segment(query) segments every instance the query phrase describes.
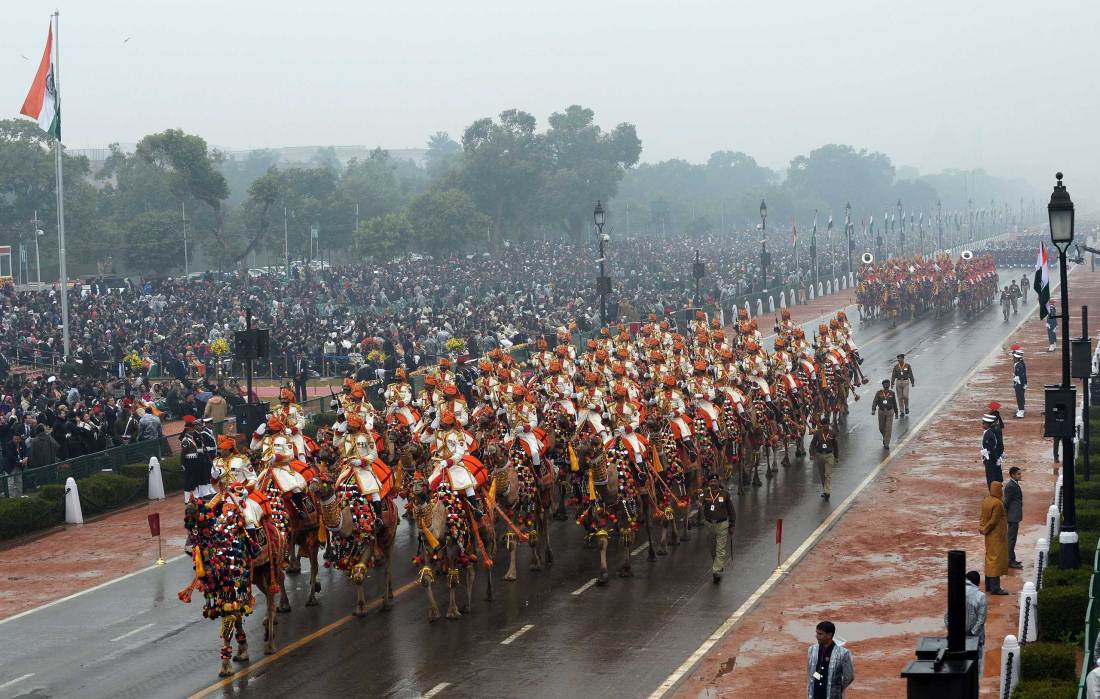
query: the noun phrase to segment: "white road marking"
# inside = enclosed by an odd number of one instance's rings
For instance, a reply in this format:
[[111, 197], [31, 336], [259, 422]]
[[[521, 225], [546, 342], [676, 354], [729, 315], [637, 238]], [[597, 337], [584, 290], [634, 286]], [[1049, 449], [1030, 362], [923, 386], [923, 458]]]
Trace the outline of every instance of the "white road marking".
[[649, 547], [649, 543], [647, 542], [642, 544], [631, 552], [631, 556], [635, 556], [645, 550]]
[[149, 623], [134, 629], [128, 632], [116, 637], [111, 639], [111, 642], [116, 642], [138, 633], [154, 626], [155, 626], [155, 623]]
[[165, 565], [152, 565], [72, 594], [34, 608], [0, 620], [1, 625], [82, 596], [99, 590], [114, 584], [153, 570], [165, 570], [167, 564], [190, 557], [182, 554], [166, 560]]
[[501, 645], [508, 645], [533, 628], [535, 625], [529, 624], [523, 626], [517, 631], [505, 639], [501, 641]]
[[438, 684], [426, 692], [422, 695], [422, 699], [429, 699], [439, 694], [449, 687], [451, 683], [443, 682]]
[[597, 578], [593, 578], [580, 587], [576, 590], [570, 594], [574, 596], [578, 596], [597, 583]]
[[[881, 473], [885, 468], [940, 410], [952, 398], [982, 369], [995, 357], [1005, 351], [1001, 345], [997, 345], [960, 381], [956, 390], [942, 397], [928, 413], [863, 480], [849, 496], [834, 510], [825, 519], [761, 586], [754, 591], [688, 658], [649, 695], [649, 699], [660, 699], [681, 681], [709, 651], [733, 628], [782, 577], [790, 571], [852, 505], [855, 500]], [[1027, 314], [1005, 336], [1010, 337], [1020, 329], [1036, 309]]]
[[7, 682], [0, 684], [0, 689], [3, 689], [35, 676], [35, 673], [29, 673], [22, 676], [16, 678]]

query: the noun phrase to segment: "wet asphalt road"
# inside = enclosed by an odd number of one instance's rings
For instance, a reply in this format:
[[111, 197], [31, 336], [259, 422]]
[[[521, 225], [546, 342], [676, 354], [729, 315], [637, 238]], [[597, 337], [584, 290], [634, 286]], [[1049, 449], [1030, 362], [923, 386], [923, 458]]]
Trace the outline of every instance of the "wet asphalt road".
[[[501, 552], [493, 573], [496, 601], [485, 603], [485, 571], [479, 568], [474, 610], [460, 620], [428, 623], [424, 591], [411, 585], [415, 540], [407, 522], [402, 522], [395, 549], [394, 584], [399, 593], [392, 612], [371, 611], [365, 618], [349, 618], [355, 595], [342, 574], [322, 569], [320, 607], [304, 607], [306, 575], [287, 577], [294, 612], [278, 616], [277, 641], [284, 653], [263, 661], [260, 610], [247, 620], [253, 669], [218, 686], [217, 625], [200, 617], [201, 598], [186, 606], [175, 595], [191, 580], [190, 560], [183, 559], [0, 624], [0, 697], [182, 697], [205, 691], [208, 696], [382, 696], [547, 697], [635, 697], [649, 694], [767, 579], [776, 566], [775, 519], [784, 518], [784, 558], [797, 548], [885, 456], [869, 402], [877, 383], [888, 376], [895, 354], [905, 351], [918, 381], [911, 393], [912, 415], [895, 423], [896, 443], [1014, 327], [1018, 316], [1005, 323], [995, 305], [968, 323], [956, 314], [941, 320], [926, 317], [891, 330], [887, 324], [855, 325], [870, 384], [862, 389], [840, 438], [841, 460], [834, 470], [832, 501], [824, 502], [810, 462], [799, 459], [770, 480], [738, 497], [732, 561], [720, 586], [711, 583], [706, 542], [698, 532], [651, 564], [644, 549], [644, 531], [635, 545], [634, 579], [613, 578], [605, 588], [589, 585], [598, 571], [598, 553], [583, 546], [580, 527], [571, 521], [553, 522], [550, 534], [556, 564], [540, 573], [528, 572], [526, 550], [521, 548], [518, 582], [501, 581], [508, 560]], [[441, 608], [447, 600], [444, 580], [434, 586]], [[608, 553], [612, 570], [621, 553], [614, 541]], [[366, 581], [370, 595], [378, 588], [378, 572]], [[1002, 273], [1004, 282], [1021, 274]]]

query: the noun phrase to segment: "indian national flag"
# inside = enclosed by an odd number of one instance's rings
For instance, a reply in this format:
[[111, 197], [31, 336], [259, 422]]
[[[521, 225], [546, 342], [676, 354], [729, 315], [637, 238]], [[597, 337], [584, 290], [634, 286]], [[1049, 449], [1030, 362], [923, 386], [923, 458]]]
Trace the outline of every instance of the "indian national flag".
[[59, 141], [61, 137], [61, 127], [60, 104], [55, 82], [55, 65], [53, 61], [52, 44], [53, 40], [51, 24], [46, 44], [36, 76], [19, 113], [37, 120], [39, 126], [51, 136]]
[[1048, 255], [1044, 244], [1041, 242], [1035, 269], [1033, 286], [1038, 298], [1040, 319], [1046, 318], [1048, 314], [1047, 310], [1050, 296], [1049, 281], [1050, 276]]

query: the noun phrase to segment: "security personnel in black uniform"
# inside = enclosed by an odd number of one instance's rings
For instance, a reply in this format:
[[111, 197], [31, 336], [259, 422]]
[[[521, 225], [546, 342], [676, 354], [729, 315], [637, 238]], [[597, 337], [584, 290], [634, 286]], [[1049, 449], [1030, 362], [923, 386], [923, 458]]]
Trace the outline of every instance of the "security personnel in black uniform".
[[195, 431], [202, 449], [204, 466], [208, 476], [205, 482], [209, 484], [209, 473], [212, 468], [213, 462], [218, 456], [217, 437], [213, 428], [213, 420], [209, 418], [201, 420], [201, 427]]
[[1025, 393], [1027, 385], [1027, 375], [1026, 366], [1023, 357], [1023, 352], [1018, 345], [1013, 347], [1012, 355], [1014, 359], [1013, 374], [1013, 384], [1017, 405], [1016, 418], [1023, 418], [1025, 406]]
[[[196, 497], [195, 491], [202, 482], [203, 472], [204, 450], [200, 440], [195, 431], [194, 426], [195, 418], [191, 415], [185, 415], [183, 419], [184, 423], [183, 431], [180, 437], [180, 446], [181, 464], [184, 472], [183, 485], [185, 500], [187, 502]], [[206, 482], [209, 483], [209, 467], [206, 467]]]
[[997, 416], [992, 414], [985, 414], [982, 419], [984, 430], [982, 440], [981, 454], [985, 470], [987, 485], [987, 491], [992, 482], [996, 481], [1003, 482], [1003, 474], [1001, 468], [1003, 457], [1003, 442], [996, 428]]
[[729, 493], [716, 474], [712, 473], [707, 476], [707, 484], [702, 497], [702, 511], [712, 548], [712, 570], [713, 582], [720, 582], [727, 557], [728, 538], [734, 527], [735, 513]]

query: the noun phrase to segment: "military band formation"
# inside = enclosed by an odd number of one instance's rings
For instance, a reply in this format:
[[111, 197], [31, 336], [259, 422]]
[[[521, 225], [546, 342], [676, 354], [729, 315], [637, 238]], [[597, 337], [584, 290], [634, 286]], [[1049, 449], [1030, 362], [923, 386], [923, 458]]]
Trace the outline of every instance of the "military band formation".
[[[631, 548], [644, 535], [651, 561], [691, 535], [690, 529], [705, 526], [712, 548], [714, 582], [721, 580], [735, 515], [729, 484], [739, 493], [757, 486], [808, 454], [821, 480], [821, 497], [830, 498], [832, 470], [840, 455], [837, 434], [866, 379], [849, 320], [843, 310], [807, 333], [784, 308], [774, 319], [772, 351], [767, 350], [759, 321], [742, 309], [730, 328], [699, 310], [678, 324], [652, 316], [635, 330], [605, 327], [581, 345], [566, 326], [539, 340], [526, 362], [496, 349], [477, 363], [477, 378], [460, 392], [455, 359], [443, 358], [417, 391], [401, 368], [387, 387], [347, 379], [332, 403], [334, 418], [306, 417], [289, 388], [246, 443], [188, 426], [180, 443], [190, 491], [185, 520], [196, 575], [179, 598], [188, 602], [197, 590], [204, 598], [203, 616], [221, 623], [221, 676], [233, 674], [232, 662], [250, 658], [243, 620], [256, 608], [253, 587], [265, 595], [264, 652], [275, 651], [275, 612], [291, 610], [282, 578], [310, 559], [307, 605], [317, 604], [320, 565], [342, 570], [357, 588], [356, 615], [371, 609], [363, 586], [369, 570], [379, 569], [381, 608], [393, 604], [392, 551], [402, 513], [419, 535], [414, 570], [426, 593], [429, 621], [442, 616], [432, 589], [438, 577], [447, 580], [446, 617], [456, 619], [472, 607], [476, 569], [483, 566], [490, 600], [493, 594], [491, 568], [501, 542], [510, 561], [504, 580], [517, 579], [517, 550], [527, 543], [532, 571], [553, 563], [548, 520], [574, 518], [580, 538], [599, 556], [598, 585], [609, 583], [608, 542], [618, 542], [618, 576], [631, 577]], [[900, 259], [862, 267], [858, 286], [863, 320], [933, 311], [939, 315], [957, 305], [967, 316], [991, 304], [998, 285], [991, 259], [965, 255], [954, 264], [949, 257]], [[895, 367], [870, 402], [886, 449], [890, 446], [893, 422], [910, 415], [909, 391], [916, 383], [913, 369], [899, 353]], [[379, 407], [367, 395], [382, 390]]]

